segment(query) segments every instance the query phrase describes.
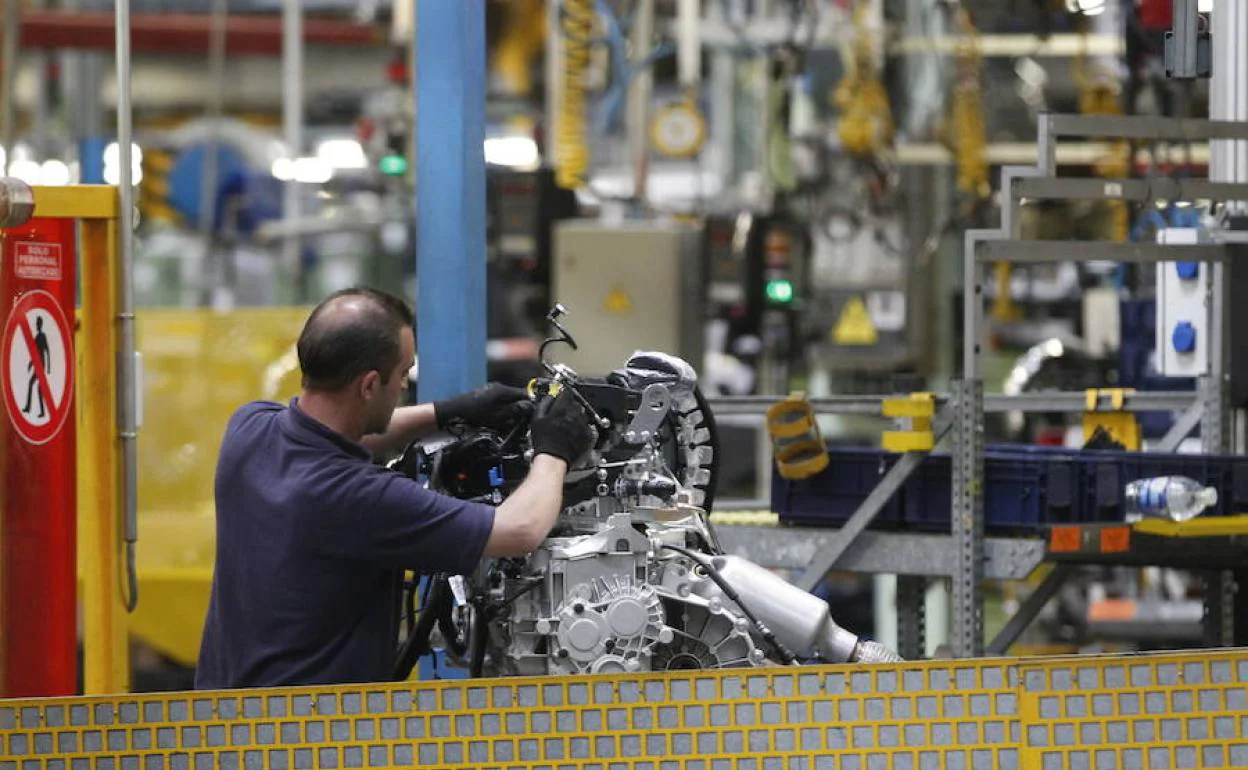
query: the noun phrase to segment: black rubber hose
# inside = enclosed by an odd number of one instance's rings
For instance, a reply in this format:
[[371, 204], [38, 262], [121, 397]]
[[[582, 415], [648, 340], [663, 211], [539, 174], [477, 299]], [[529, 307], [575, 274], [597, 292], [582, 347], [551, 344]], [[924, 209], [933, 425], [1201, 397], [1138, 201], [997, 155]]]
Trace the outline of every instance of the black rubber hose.
[[483, 603], [476, 603], [474, 607], [470, 632], [470, 639], [469, 643], [470, 651], [469, 673], [471, 678], [480, 678], [483, 674], [489, 620], [487, 616], [487, 612]]
[[431, 589], [428, 595], [428, 601], [420, 609], [420, 615], [415, 625], [409, 633], [397, 656], [392, 672], [392, 681], [405, 681], [410, 675], [420, 657], [431, 652], [429, 641], [437, 616], [436, 608], [439, 603], [449, 599], [449, 585], [444, 578], [431, 578]]
[[453, 617], [454, 604], [452, 595], [451, 600], [443, 602], [440, 606], [436, 607], [438, 627], [441, 631], [448, 648], [456, 657], [461, 658], [465, 655], [467, 648], [465, 641], [461, 638]]

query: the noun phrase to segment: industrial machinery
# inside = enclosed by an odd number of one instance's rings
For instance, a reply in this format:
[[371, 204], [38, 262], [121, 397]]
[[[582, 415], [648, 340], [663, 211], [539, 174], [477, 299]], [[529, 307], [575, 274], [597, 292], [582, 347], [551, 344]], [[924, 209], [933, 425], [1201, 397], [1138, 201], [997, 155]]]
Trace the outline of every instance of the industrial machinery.
[[[558, 322], [561, 306], [548, 316], [560, 335], [544, 342], [542, 359], [547, 375], [530, 385], [536, 400], [569, 388], [586, 411], [596, 435], [593, 447], [569, 469], [564, 509], [551, 536], [528, 557], [493, 561], [471, 576], [435, 576], [397, 661], [395, 678], [404, 679], [428, 645], [436, 620], [448, 650], [476, 676], [633, 672], [790, 664], [801, 661], [876, 662], [900, 660], [894, 653], [837, 626], [826, 603], [759, 566], [723, 552], [707, 516], [715, 493], [717, 452], [715, 422], [698, 386], [692, 366], [664, 353], [637, 353], [621, 368], [602, 378], [582, 377], [565, 365], [546, 362], [545, 348], [555, 342], [577, 345]], [[523, 480], [531, 454], [523, 422], [505, 435], [482, 429], [462, 430], [442, 446], [414, 446], [391, 467], [427, 481], [431, 488], [461, 498], [497, 504]]]
[[660, 349], [700, 366], [704, 348], [705, 290], [699, 244], [701, 229], [686, 222], [657, 220], [623, 220], [618, 222], [584, 219], [560, 220], [554, 227], [551, 291], [557, 296], [582, 297], [578, 315], [578, 336], [584, 344], [560, 354], [562, 362], [584, 372], [608, 372], [638, 349]]

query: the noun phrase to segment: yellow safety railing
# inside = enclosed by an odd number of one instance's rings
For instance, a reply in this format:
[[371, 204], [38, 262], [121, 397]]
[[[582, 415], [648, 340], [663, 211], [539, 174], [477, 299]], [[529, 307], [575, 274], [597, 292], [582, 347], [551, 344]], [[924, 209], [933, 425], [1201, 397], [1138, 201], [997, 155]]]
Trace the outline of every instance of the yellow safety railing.
[[498, 679], [155, 694], [0, 702], [0, 760], [27, 770], [82, 767], [147, 768], [348, 768], [352, 767], [597, 768], [604, 770], [740, 770], [848, 768], [892, 770], [959, 767], [968, 770], [1063, 770], [1077, 768], [1248, 767], [1248, 650], [1178, 654], [938, 661], [899, 664], [684, 671], [655, 674]]
[[89, 693], [116, 693], [129, 689], [129, 663], [124, 584], [122, 503], [121, 498], [121, 450], [117, 419], [118, 387], [116, 368], [119, 334], [118, 189], [108, 186], [34, 187], [35, 217], [77, 219], [80, 224], [80, 284], [81, 304], [75, 342], [78, 432], [77, 491], [79, 514], [78, 561], [82, 585], [84, 690]]

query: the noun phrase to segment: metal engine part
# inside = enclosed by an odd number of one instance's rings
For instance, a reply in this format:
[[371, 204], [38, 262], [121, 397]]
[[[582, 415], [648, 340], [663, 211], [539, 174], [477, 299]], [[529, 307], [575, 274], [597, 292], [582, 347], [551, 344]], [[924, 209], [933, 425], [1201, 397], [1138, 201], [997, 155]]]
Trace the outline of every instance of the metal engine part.
[[471, 578], [473, 599], [458, 602], [484, 652], [472, 661], [473, 670], [484, 676], [527, 676], [637, 672], [774, 665], [791, 661], [858, 662], [899, 660], [896, 655], [841, 628], [832, 620], [827, 603], [742, 558], [723, 554], [707, 514], [714, 490], [714, 421], [696, 389], [696, 376], [688, 363], [664, 354], [638, 353], [608, 379], [586, 384], [583, 394], [596, 409], [594, 419], [604, 438], [587, 465], [577, 465], [579, 490], [590, 485], [590, 494], [569, 500], [551, 536], [528, 557], [496, 561]]
[[[842, 628], [833, 620], [826, 602], [804, 591], [764, 568], [735, 555], [717, 555], [709, 560], [719, 575], [737, 593], [740, 604], [750, 609], [758, 620], [774, 632], [778, 641], [799, 658], [823, 660], [829, 662], [884, 662], [901, 660], [881, 645], [863, 640]], [[708, 575], [692, 579], [690, 590], [699, 595], [730, 602], [722, 590]]]
[[595, 534], [549, 539], [530, 559], [531, 576], [512, 579], [502, 590], [510, 595], [526, 584], [535, 587], [512, 604], [512, 612], [496, 636], [507, 641], [491, 671], [496, 674], [527, 675], [655, 671], [670, 668], [713, 668], [763, 664], [766, 658], [750, 636], [748, 624], [717, 600], [669, 591], [659, 580], [671, 570], [684, 570], [658, 551], [658, 539], [675, 536], [684, 541], [685, 524], [651, 523], [655, 538], [639, 532], [629, 511], [611, 515]]
[[[595, 534], [550, 539], [529, 559], [530, 574], [507, 581], [500, 591], [509, 596], [534, 587], [514, 602], [511, 611], [494, 636], [506, 642], [494, 650], [491, 675], [529, 675], [630, 672], [774, 665], [779, 661], [765, 643], [763, 627], [795, 658], [833, 663], [862, 662], [899, 662], [901, 658], [880, 644], [862, 639], [837, 625], [825, 603], [765, 569], [736, 556], [701, 554], [695, 560], [664, 548], [664, 543], [686, 545], [699, 530], [690, 519], [661, 522], [654, 512], [636, 509], [614, 513]], [[711, 577], [713, 569], [736, 595], [728, 596]], [[741, 607], [747, 607], [763, 628], [756, 625]]]

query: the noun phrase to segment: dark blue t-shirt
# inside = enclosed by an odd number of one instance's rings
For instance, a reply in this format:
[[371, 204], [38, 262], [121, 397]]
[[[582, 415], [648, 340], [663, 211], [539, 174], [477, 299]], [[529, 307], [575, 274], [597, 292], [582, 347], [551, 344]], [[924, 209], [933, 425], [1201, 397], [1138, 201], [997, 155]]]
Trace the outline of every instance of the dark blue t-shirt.
[[290, 407], [258, 401], [238, 409], [229, 422], [219, 456], [215, 484], [217, 535], [215, 573], [195, 680], [198, 689], [384, 681], [389, 675], [397, 647], [402, 571], [469, 573], [477, 566], [492, 528], [494, 508], [435, 494], [408, 478], [374, 464], [364, 446], [337, 433], [305, 414], [293, 400]]

